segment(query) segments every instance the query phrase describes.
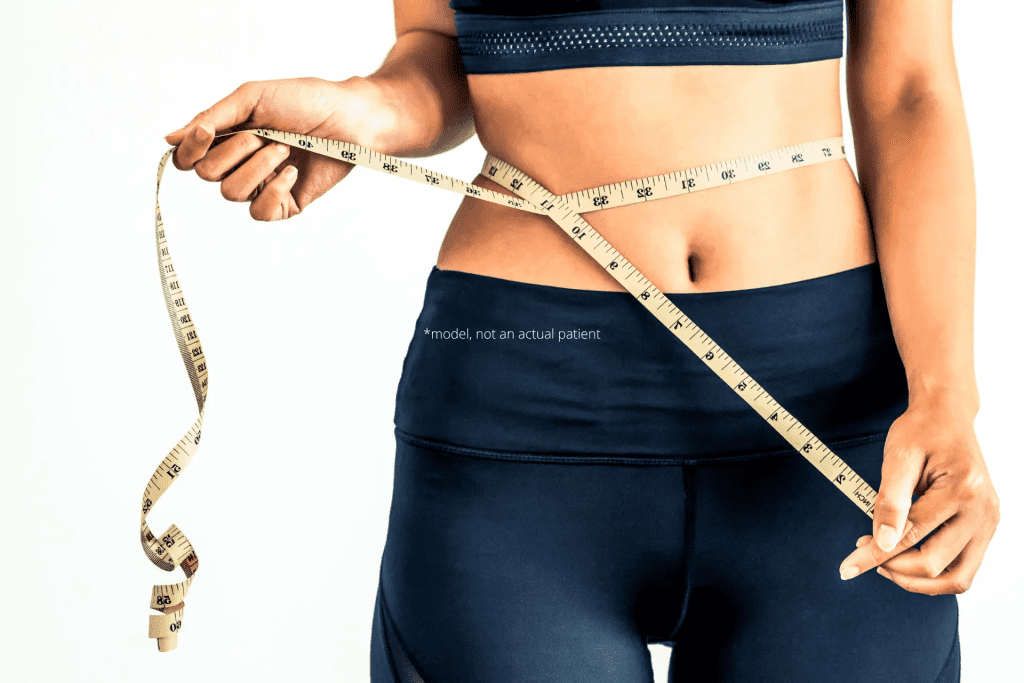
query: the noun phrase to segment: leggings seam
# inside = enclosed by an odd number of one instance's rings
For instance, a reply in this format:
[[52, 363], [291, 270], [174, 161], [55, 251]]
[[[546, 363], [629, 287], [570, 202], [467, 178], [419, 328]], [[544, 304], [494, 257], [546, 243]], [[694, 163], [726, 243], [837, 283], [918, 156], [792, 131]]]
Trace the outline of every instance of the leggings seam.
[[695, 531], [696, 487], [693, 479], [696, 475], [697, 467], [683, 465], [684, 516], [683, 525], [683, 596], [680, 614], [674, 627], [667, 640], [674, 643], [686, 617], [691, 591], [691, 583], [690, 579]]
[[401, 679], [394, 661], [393, 651], [387, 629], [387, 620], [390, 619], [390, 614], [385, 601], [383, 586], [383, 561], [379, 572], [381, 620], [380, 629], [388, 665], [394, 680], [399, 683]]
[[[393, 635], [404, 655], [419, 677], [426, 681], [421, 672], [421, 668], [412, 658], [409, 647], [399, 633], [394, 619], [386, 602], [383, 577], [383, 559], [379, 574], [381, 617], [381, 635], [385, 647], [389, 667], [396, 682], [401, 683], [407, 680], [398, 670], [395, 662], [394, 649], [391, 643], [391, 636]], [[389, 622], [392, 626], [393, 633], [389, 635], [387, 626]]]
[[[686, 458], [677, 456], [645, 457], [634, 457], [607, 455], [594, 456], [590, 455], [542, 454], [527, 452], [493, 450], [461, 445], [429, 439], [408, 433], [395, 426], [394, 431], [395, 437], [415, 446], [460, 456], [484, 459], [542, 463], [569, 464], [684, 465], [739, 462], [767, 457], [789, 457], [801, 454], [791, 446], [770, 450], [732, 456]], [[869, 443], [885, 439], [889, 433], [885, 431], [857, 436], [826, 443], [830, 448], [847, 447]]]
[[[954, 631], [954, 636], [947, 657], [943, 666], [936, 678], [934, 683], [940, 683], [948, 672], [953, 659], [953, 655], [956, 650], [958, 642], [959, 620], [959, 603], [956, 601], [957, 613], [957, 625]], [[957, 677], [957, 681], [961, 680], [959, 674]]]

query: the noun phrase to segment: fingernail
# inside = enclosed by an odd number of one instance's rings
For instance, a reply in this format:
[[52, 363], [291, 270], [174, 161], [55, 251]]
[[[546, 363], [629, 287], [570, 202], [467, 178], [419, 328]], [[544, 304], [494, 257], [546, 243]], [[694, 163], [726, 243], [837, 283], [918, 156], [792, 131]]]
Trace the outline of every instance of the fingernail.
[[282, 152], [286, 152], [289, 150], [289, 146], [285, 144], [281, 143], [276, 143], [275, 147], [277, 151]]
[[872, 537], [868, 536], [864, 536], [864, 537], [859, 538], [857, 542], [856, 543], [856, 547], [858, 548], [864, 545], [870, 541]]
[[194, 129], [193, 133], [194, 139], [204, 139], [213, 135], [212, 131], [211, 131], [203, 125], [199, 125]]
[[877, 544], [882, 550], [887, 552], [893, 550], [896, 544], [898, 539], [895, 528], [888, 525], [882, 524], [877, 535]]
[[184, 130], [184, 127], [177, 129], [169, 133], [164, 136], [166, 138], [174, 136], [180, 133]]
[[879, 574], [886, 578], [892, 581], [892, 577], [890, 573], [885, 569], [879, 566], [876, 570]]
[[860, 569], [854, 566], [849, 566], [851, 567], [841, 568], [840, 574], [842, 580], [847, 580], [856, 576], [860, 573]]

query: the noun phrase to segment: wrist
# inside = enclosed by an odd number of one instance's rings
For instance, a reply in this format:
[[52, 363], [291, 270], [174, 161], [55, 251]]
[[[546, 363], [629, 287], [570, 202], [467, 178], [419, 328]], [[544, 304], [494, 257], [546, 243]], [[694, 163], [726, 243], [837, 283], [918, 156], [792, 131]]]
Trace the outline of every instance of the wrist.
[[420, 91], [422, 83], [407, 74], [374, 74], [366, 77], [353, 77], [354, 87], [364, 89], [375, 104], [373, 112], [366, 124], [368, 136], [374, 140], [373, 150], [393, 156], [406, 157], [419, 156], [431, 147], [436, 136], [436, 131], [431, 130], [430, 122], [438, 117]]
[[909, 386], [909, 409], [939, 411], [968, 418], [973, 421], [980, 409], [980, 395], [976, 383], [972, 382], [944, 383], [932, 382], [911, 382]]
[[385, 154], [394, 154], [395, 147], [395, 134], [400, 116], [398, 109], [395, 105], [392, 92], [377, 80], [361, 76], [354, 76], [337, 82], [344, 96], [344, 115], [338, 124], [344, 130], [336, 131], [338, 139], [343, 139]]

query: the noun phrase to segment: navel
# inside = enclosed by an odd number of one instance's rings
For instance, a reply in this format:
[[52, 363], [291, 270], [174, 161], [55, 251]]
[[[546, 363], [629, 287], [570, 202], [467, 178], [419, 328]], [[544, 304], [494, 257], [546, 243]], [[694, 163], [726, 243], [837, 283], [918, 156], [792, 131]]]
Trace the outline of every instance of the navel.
[[688, 257], [687, 261], [689, 278], [691, 283], [695, 282], [699, 276], [700, 264], [700, 257], [695, 253], [691, 252]]

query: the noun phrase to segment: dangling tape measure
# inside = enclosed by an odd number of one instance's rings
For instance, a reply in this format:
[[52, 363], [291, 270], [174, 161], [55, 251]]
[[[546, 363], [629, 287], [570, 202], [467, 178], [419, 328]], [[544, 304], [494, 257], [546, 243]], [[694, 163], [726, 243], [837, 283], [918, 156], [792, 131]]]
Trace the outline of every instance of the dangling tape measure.
[[[499, 204], [550, 217], [561, 228], [804, 457], [871, 518], [877, 492], [778, 403], [723, 350], [581, 217], [580, 213], [638, 203], [699, 191], [826, 161], [846, 158], [842, 136], [809, 142], [705, 166], [603, 186], [564, 195], [554, 195], [524, 173], [488, 153], [481, 173], [519, 196], [512, 197], [456, 179], [358, 145], [299, 134], [259, 128], [226, 133], [214, 137], [245, 132], [339, 160]], [[156, 239], [160, 278], [171, 325], [196, 398], [200, 416], [159, 465], [145, 488], [142, 506], [141, 543], [150, 561], [168, 572], [181, 565], [187, 579], [179, 584], [153, 586], [150, 607], [163, 613], [149, 616], [149, 637], [157, 639], [160, 652], [175, 649], [182, 619], [185, 597], [198, 566], [198, 557], [185, 535], [173, 523], [162, 535], [153, 535], [145, 521], [147, 514], [189, 463], [199, 444], [208, 386], [207, 361], [169, 253], [160, 212], [159, 187], [164, 168], [175, 148], [169, 149], [160, 161], [157, 178]]]

